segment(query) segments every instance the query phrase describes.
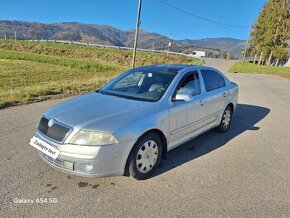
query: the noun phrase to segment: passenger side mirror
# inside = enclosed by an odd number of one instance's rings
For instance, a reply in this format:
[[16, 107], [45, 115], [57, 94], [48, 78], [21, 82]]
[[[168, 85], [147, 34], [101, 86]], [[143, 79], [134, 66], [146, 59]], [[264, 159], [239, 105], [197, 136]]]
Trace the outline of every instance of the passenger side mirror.
[[192, 95], [191, 95], [187, 93], [177, 93], [174, 99], [172, 100], [177, 101], [191, 101], [193, 99]]

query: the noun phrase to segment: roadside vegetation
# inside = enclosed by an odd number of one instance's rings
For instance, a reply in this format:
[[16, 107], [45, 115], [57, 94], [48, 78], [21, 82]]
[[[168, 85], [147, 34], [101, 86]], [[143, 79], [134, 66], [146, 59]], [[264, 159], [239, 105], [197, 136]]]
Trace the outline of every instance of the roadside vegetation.
[[265, 4], [259, 15], [256, 22], [252, 27], [251, 34], [249, 42], [249, 48], [246, 54], [252, 57], [253, 63], [260, 65], [274, 66], [278, 66], [283, 65], [290, 55], [289, 47], [290, 31], [290, 19], [289, 2], [286, 0], [268, 0]]
[[246, 54], [252, 62], [245, 62], [244, 66], [241, 62], [236, 63], [228, 72], [251, 73], [257, 73], [277, 75], [290, 79], [290, 67], [281, 67], [286, 63], [289, 58], [290, 54], [289, 40], [290, 36], [290, 28], [288, 28], [290, 24], [290, 12], [288, 9], [289, 6], [286, 0], [267, 0], [260, 13], [255, 23], [252, 27], [248, 47]]
[[269, 74], [281, 76], [286, 78], [290, 79], [290, 67], [277, 67], [271, 66], [259, 65], [247, 62], [243, 65], [242, 62], [238, 62], [228, 71], [231, 73], [252, 73]]
[[[40, 101], [51, 98], [57, 98], [79, 94], [95, 90], [116, 75], [130, 68], [132, 51], [73, 45], [67, 45], [50, 43], [23, 41], [0, 40], [0, 108], [15, 105]], [[193, 64], [200, 65], [204, 63], [200, 60], [188, 57], [137, 51], [137, 66], [155, 64], [172, 64], [176, 63], [183, 64]]]

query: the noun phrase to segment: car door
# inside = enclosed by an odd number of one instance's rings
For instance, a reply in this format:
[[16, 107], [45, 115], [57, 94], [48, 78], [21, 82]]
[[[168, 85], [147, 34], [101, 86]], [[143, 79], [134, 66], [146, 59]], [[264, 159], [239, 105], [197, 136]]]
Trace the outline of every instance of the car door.
[[219, 122], [219, 118], [221, 113], [223, 113], [224, 108], [227, 94], [225, 90], [225, 80], [221, 74], [213, 70], [204, 69], [206, 70], [201, 70], [202, 79], [204, 84], [205, 92], [202, 101], [206, 115], [206, 123], [209, 125], [213, 125]]
[[[172, 101], [170, 105], [169, 111], [170, 121], [170, 137], [169, 150], [187, 140], [193, 136], [194, 132], [201, 128], [204, 124], [203, 123], [203, 119], [205, 115], [201, 101], [203, 98], [201, 91], [201, 87], [200, 74], [196, 71], [192, 71], [184, 75], [180, 80], [176, 88], [172, 97]], [[174, 96], [178, 93], [190, 93], [192, 99], [188, 101], [178, 101], [174, 100]]]

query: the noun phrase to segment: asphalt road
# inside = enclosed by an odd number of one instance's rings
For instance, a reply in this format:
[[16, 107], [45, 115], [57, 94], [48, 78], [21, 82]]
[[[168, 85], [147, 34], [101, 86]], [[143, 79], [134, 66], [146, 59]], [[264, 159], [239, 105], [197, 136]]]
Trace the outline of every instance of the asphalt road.
[[[34, 148], [28, 145], [29, 139], [33, 136], [38, 121], [45, 110], [64, 100], [54, 100], [0, 110], [0, 217], [73, 217], [77, 216], [96, 217], [216, 217], [290, 217], [290, 117], [290, 80], [277, 77], [249, 74], [232, 74], [228, 77], [240, 85], [240, 102], [233, 121], [231, 130], [225, 134], [221, 134], [211, 131], [197, 138], [170, 152], [167, 160], [163, 161], [154, 177], [145, 181], [138, 181], [125, 177], [97, 178], [84, 178], [63, 173], [49, 167], [38, 156]], [[51, 198], [56, 199], [58, 203], [39, 203], [40, 198]], [[19, 203], [23, 199], [33, 199], [34, 203]]]
[[205, 61], [205, 65], [211, 66], [219, 70], [224, 73], [227, 73], [228, 71], [238, 60], [229, 60], [213, 58], [201, 58]]

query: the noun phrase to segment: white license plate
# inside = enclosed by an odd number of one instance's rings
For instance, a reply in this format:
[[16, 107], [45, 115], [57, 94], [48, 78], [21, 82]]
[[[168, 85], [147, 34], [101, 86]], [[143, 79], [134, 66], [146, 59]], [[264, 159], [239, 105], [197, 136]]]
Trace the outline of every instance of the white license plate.
[[53, 158], [53, 159], [57, 159], [58, 155], [59, 155], [60, 151], [47, 143], [40, 139], [34, 136], [30, 141], [30, 145], [47, 155]]

